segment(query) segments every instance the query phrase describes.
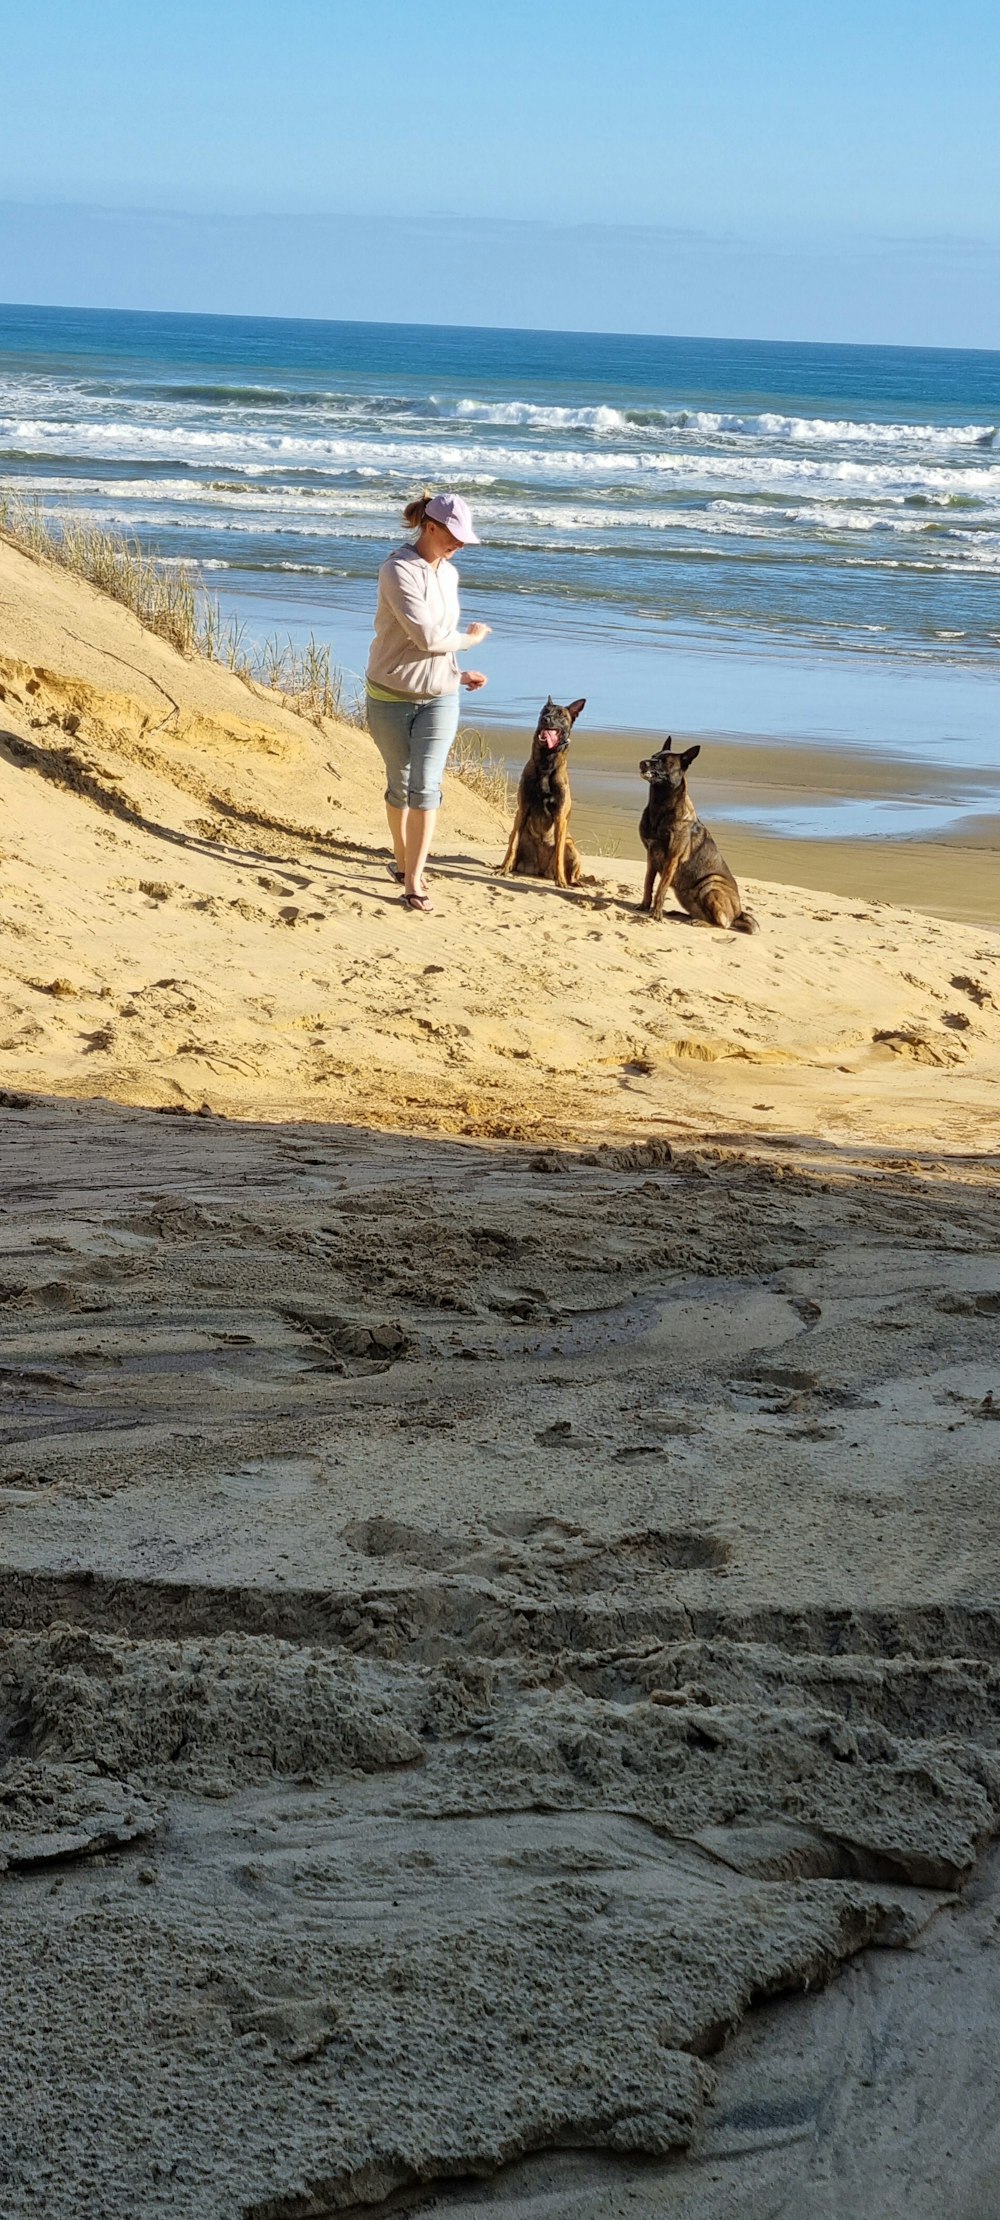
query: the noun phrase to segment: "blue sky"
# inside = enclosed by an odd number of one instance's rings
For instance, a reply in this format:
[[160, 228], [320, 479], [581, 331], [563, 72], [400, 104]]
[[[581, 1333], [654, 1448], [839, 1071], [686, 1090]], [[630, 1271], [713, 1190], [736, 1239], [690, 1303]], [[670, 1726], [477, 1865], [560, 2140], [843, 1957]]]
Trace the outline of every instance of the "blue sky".
[[768, 0], [685, 0], [506, 0], [492, 12], [450, 0], [243, 0], [146, 0], [35, 0], [4, 26], [5, 106], [0, 173], [0, 296], [44, 301], [352, 316], [464, 321], [1000, 346], [1000, 134], [996, 127], [1000, 16], [995, 0], [935, 0]]

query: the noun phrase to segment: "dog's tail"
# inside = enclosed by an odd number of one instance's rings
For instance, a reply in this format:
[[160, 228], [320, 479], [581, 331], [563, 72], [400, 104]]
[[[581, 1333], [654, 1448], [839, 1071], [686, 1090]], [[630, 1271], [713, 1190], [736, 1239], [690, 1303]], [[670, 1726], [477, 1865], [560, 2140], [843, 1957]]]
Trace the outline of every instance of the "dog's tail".
[[749, 910], [743, 909], [732, 920], [732, 929], [750, 934], [758, 932], [760, 928], [757, 920]]

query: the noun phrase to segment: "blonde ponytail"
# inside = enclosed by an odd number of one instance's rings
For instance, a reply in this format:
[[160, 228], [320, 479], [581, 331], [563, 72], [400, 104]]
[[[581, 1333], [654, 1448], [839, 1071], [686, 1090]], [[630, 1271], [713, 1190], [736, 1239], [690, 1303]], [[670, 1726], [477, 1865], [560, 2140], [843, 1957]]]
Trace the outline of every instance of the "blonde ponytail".
[[428, 505], [433, 497], [431, 489], [424, 487], [421, 495], [407, 504], [403, 512], [404, 523], [412, 530], [422, 530], [426, 519]]

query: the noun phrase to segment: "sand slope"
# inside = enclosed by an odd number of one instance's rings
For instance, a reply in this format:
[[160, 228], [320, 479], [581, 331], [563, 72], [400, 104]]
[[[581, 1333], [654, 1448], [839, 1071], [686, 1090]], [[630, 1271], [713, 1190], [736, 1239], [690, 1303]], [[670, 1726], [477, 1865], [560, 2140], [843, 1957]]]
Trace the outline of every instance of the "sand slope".
[[434, 919], [407, 916], [385, 874], [380, 765], [363, 734], [310, 725], [223, 671], [184, 660], [97, 593], [1, 545], [0, 745], [6, 933], [0, 988], [0, 1067], [47, 1091], [213, 1107], [244, 1115], [336, 1117], [484, 1134], [732, 1127], [974, 1147], [994, 1130], [1000, 1096], [1000, 936], [910, 912], [789, 889], [748, 885], [763, 930], [755, 940], [694, 929], [676, 912], [658, 927], [637, 912], [638, 871], [594, 865], [594, 884], [571, 895], [494, 875], [504, 829], [481, 800], [452, 778], [441, 828]]

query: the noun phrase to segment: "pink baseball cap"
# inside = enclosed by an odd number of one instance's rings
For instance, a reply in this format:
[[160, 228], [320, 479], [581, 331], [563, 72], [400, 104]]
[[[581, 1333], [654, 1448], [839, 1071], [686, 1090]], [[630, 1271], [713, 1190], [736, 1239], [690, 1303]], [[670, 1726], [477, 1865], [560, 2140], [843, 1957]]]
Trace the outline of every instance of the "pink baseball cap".
[[465, 545], [481, 543], [473, 527], [470, 509], [462, 496], [448, 492], [444, 492], [433, 497], [427, 504], [426, 515], [446, 528], [456, 540]]

